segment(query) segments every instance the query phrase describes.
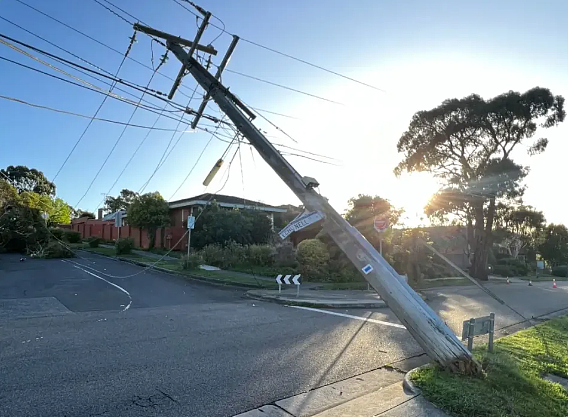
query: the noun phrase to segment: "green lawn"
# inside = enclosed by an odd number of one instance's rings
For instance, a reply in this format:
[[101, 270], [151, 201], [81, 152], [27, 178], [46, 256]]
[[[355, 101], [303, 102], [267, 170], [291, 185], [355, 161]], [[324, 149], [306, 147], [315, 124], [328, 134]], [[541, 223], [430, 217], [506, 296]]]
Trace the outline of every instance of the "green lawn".
[[568, 417], [568, 392], [558, 384], [546, 381], [541, 377], [547, 374], [568, 377], [568, 316], [564, 316], [495, 341], [495, 353], [488, 353], [485, 346], [474, 349], [474, 356], [483, 364], [484, 372], [483, 377], [468, 377], [460, 376], [435, 368], [421, 369], [413, 375], [413, 380], [422, 390], [426, 398], [451, 415], [462, 417], [502, 417], [506, 416], [527, 417]]

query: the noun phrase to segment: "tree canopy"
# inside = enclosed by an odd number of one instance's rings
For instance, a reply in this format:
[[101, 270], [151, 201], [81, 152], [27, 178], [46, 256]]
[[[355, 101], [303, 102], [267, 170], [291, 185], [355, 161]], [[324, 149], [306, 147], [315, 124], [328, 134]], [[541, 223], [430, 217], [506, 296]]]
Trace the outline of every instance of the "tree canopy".
[[218, 244], [225, 245], [231, 241], [244, 245], [268, 243], [271, 239], [273, 234], [271, 221], [268, 216], [264, 212], [253, 210], [229, 210], [220, 208], [214, 200], [198, 217], [192, 235], [192, 247], [199, 249], [210, 244]]
[[127, 211], [130, 206], [135, 200], [138, 197], [138, 193], [127, 189], [123, 189], [117, 197], [107, 196], [105, 199], [105, 207], [112, 213], [121, 210]]
[[568, 263], [568, 229], [563, 225], [550, 224], [544, 229], [543, 240], [539, 247], [539, 250], [541, 257], [554, 266]]
[[[481, 279], [487, 279], [487, 261], [488, 249], [492, 243], [492, 232], [497, 200], [517, 198], [523, 195], [524, 189], [521, 182], [528, 172], [527, 168], [515, 163], [512, 158], [512, 152], [519, 145], [533, 138], [539, 128], [550, 128], [565, 120], [564, 101], [563, 96], [554, 96], [548, 89], [537, 87], [522, 93], [510, 91], [488, 100], [474, 94], [462, 99], [450, 99], [433, 109], [416, 113], [413, 117], [407, 130], [398, 141], [397, 149], [404, 157], [395, 170], [396, 175], [406, 171], [426, 171], [445, 181], [445, 186], [426, 210], [432, 215], [440, 217], [450, 213], [459, 215], [474, 228], [475, 244], [472, 274]], [[528, 145], [529, 153], [533, 155], [544, 151], [549, 141], [541, 136]]]
[[48, 180], [42, 172], [35, 169], [31, 169], [25, 166], [8, 166], [7, 168], [0, 171], [3, 175], [2, 176], [9, 179], [10, 183], [14, 186], [18, 193], [27, 192], [32, 192], [41, 195], [54, 196], [56, 188], [54, 184]]
[[128, 224], [132, 226], [147, 230], [150, 243], [150, 247], [154, 247], [156, 229], [170, 225], [169, 209], [169, 205], [157, 191], [136, 196], [129, 205], [127, 210]]
[[348, 200], [348, 208], [344, 215], [345, 219], [353, 226], [359, 230], [372, 245], [378, 248], [381, 236], [374, 228], [373, 222], [375, 217], [380, 215], [386, 217], [389, 221], [389, 225], [392, 226], [397, 224], [403, 211], [394, 207], [388, 200], [377, 196], [373, 196], [362, 194]]

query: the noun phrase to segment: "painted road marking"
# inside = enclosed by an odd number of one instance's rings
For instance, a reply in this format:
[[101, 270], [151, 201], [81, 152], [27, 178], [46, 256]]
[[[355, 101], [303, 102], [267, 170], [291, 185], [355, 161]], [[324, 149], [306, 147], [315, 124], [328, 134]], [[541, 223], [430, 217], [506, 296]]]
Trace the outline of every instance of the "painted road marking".
[[84, 272], [89, 274], [107, 283], [116, 288], [124, 293], [128, 296], [130, 300], [129, 302], [122, 311], [125, 311], [129, 309], [132, 303], [132, 298], [129, 292], [123, 288], [116, 284], [105, 279], [105, 278], [101, 277], [94, 273], [80, 267], [71, 262], [63, 260], [61, 261], [67, 263], [72, 263], [72, 266], [83, 271]]
[[310, 311], [318, 312], [332, 315], [364, 321], [387, 326], [399, 328], [406, 329], [406, 327], [400, 324], [392, 323], [374, 319], [368, 318], [352, 315], [341, 313], [324, 310], [309, 307], [297, 306], [290, 306], [288, 307], [299, 309]]

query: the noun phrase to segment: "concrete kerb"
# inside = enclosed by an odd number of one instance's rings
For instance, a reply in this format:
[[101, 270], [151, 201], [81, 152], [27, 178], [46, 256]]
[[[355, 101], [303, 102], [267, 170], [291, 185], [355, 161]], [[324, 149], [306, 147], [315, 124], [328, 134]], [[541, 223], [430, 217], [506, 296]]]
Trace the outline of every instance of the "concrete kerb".
[[403, 388], [407, 393], [415, 395], [421, 395], [422, 393], [421, 389], [416, 386], [412, 380], [412, 375], [419, 370], [436, 366], [432, 363], [429, 363], [415, 368], [406, 373], [403, 380]]
[[255, 294], [254, 290], [249, 290], [245, 295], [250, 298], [262, 301], [272, 302], [280, 304], [297, 306], [327, 308], [336, 308], [343, 309], [348, 308], [352, 309], [355, 308], [386, 308], [387, 306], [384, 301], [370, 302], [336, 302], [325, 300], [309, 299], [311, 300], [295, 300], [291, 298], [272, 295]]

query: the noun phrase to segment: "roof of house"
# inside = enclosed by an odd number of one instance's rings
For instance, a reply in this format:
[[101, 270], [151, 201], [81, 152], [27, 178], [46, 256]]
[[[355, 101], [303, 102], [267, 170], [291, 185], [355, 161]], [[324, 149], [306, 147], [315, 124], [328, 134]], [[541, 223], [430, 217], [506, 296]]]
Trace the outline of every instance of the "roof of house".
[[286, 212], [286, 209], [273, 206], [263, 203], [234, 196], [229, 196], [217, 194], [206, 193], [198, 196], [185, 199], [169, 202], [170, 208], [176, 208], [199, 205], [209, 205], [214, 199], [220, 207], [238, 208], [253, 209], [271, 212]]

